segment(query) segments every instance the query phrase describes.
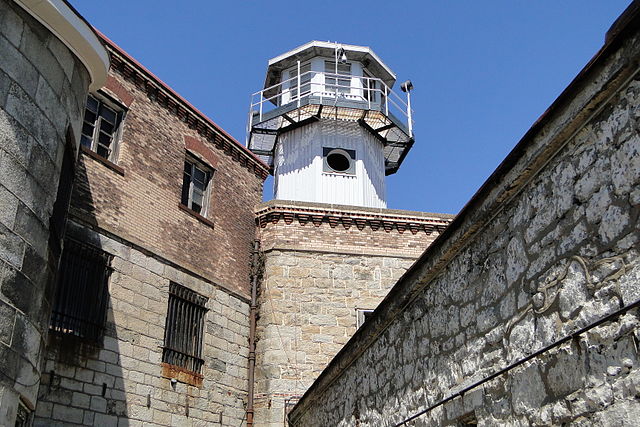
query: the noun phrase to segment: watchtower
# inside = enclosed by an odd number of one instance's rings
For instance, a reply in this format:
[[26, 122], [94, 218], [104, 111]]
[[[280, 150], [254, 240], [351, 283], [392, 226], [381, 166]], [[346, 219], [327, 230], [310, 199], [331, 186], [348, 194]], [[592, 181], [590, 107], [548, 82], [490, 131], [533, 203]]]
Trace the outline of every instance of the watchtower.
[[270, 166], [274, 177], [274, 199], [349, 205], [386, 209], [385, 176], [396, 172], [413, 143], [412, 123], [409, 94], [411, 82], [401, 85], [407, 96], [399, 96], [392, 89], [397, 77], [369, 47], [313, 41], [269, 60], [264, 89], [252, 95], [248, 126], [247, 147]]

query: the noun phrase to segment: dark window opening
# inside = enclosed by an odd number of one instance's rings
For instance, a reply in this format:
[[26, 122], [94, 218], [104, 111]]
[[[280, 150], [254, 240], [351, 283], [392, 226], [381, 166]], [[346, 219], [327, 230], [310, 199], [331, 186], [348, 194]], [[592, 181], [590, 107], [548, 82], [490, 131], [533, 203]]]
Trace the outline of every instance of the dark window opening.
[[49, 243], [56, 256], [59, 256], [61, 248], [61, 242], [64, 235], [69, 207], [73, 186], [75, 175], [75, 162], [73, 146], [73, 137], [70, 130], [67, 130], [66, 141], [56, 199], [54, 203], [52, 214], [50, 218], [50, 228]]
[[374, 310], [372, 309], [357, 309], [357, 316], [356, 327], [359, 328], [373, 315]]
[[90, 341], [97, 341], [102, 335], [105, 323], [108, 301], [108, 281], [112, 270], [110, 266], [112, 256], [96, 248], [71, 240], [65, 240], [58, 276], [58, 280], [50, 327], [53, 331], [78, 337]]
[[197, 213], [206, 217], [210, 190], [210, 184], [212, 172], [192, 157], [188, 156], [185, 160], [184, 169], [182, 190], [181, 199], [182, 204]]
[[166, 322], [162, 362], [177, 366], [196, 373], [200, 373], [203, 364], [202, 353], [205, 315], [207, 311], [206, 306], [207, 298], [189, 289], [171, 281]]
[[349, 158], [342, 153], [338, 152], [333, 152], [327, 156], [327, 162], [330, 168], [335, 171], [342, 172], [346, 171], [350, 166], [350, 162]]
[[329, 148], [325, 147], [323, 150], [323, 172], [328, 172], [355, 175], [355, 151], [351, 150], [336, 148]]

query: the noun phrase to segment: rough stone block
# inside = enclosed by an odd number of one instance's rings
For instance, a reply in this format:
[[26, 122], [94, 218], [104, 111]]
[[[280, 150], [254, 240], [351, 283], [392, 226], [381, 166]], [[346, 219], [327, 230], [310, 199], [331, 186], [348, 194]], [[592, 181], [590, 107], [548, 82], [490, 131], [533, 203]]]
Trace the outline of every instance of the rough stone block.
[[82, 409], [74, 408], [61, 405], [55, 403], [52, 413], [52, 417], [57, 420], [63, 421], [69, 423], [73, 423], [80, 424], [83, 422], [83, 418], [84, 414]]

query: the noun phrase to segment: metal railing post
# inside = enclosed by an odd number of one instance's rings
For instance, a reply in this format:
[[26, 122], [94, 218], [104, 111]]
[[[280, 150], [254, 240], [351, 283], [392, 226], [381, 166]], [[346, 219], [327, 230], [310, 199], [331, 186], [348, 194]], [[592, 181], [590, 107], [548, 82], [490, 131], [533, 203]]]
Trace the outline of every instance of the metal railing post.
[[412, 119], [411, 100], [410, 91], [408, 91], [407, 94], [407, 107], [408, 123], [409, 137], [413, 137], [412, 128]]
[[298, 109], [300, 107], [301, 89], [301, 74], [300, 76], [301, 68], [301, 64], [299, 60], [297, 62], [297, 105]]
[[388, 104], [388, 88], [386, 84], [384, 85], [385, 99], [385, 115], [387, 116], [389, 115]]

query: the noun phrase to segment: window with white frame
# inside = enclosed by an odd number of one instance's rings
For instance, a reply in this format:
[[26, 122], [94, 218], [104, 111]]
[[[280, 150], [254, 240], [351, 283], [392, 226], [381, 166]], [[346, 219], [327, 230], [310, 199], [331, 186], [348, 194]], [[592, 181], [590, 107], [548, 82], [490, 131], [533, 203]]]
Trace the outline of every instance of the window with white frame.
[[87, 100], [81, 136], [81, 144], [102, 157], [115, 163], [117, 159], [119, 137], [121, 124], [124, 116], [124, 108], [114, 101], [108, 100], [105, 96], [97, 95], [88, 95]]
[[336, 61], [325, 61], [325, 92], [342, 93], [340, 94], [350, 93], [351, 89], [351, 64], [347, 63], [338, 63], [336, 68]]
[[193, 211], [201, 215], [206, 217], [209, 203], [210, 187], [213, 171], [203, 163], [196, 159], [193, 155], [187, 154], [184, 165], [184, 169], [182, 190], [181, 203]]
[[[307, 96], [310, 92], [311, 84], [310, 84], [312, 76], [311, 75], [311, 63], [306, 63], [300, 65], [300, 97]], [[289, 70], [289, 85], [290, 101], [297, 99], [298, 95], [298, 69], [297, 65]]]
[[378, 88], [378, 81], [374, 79], [370, 73], [366, 70], [363, 70], [363, 77], [362, 81], [363, 91], [363, 98], [368, 101], [372, 102], [376, 102], [377, 98]]

